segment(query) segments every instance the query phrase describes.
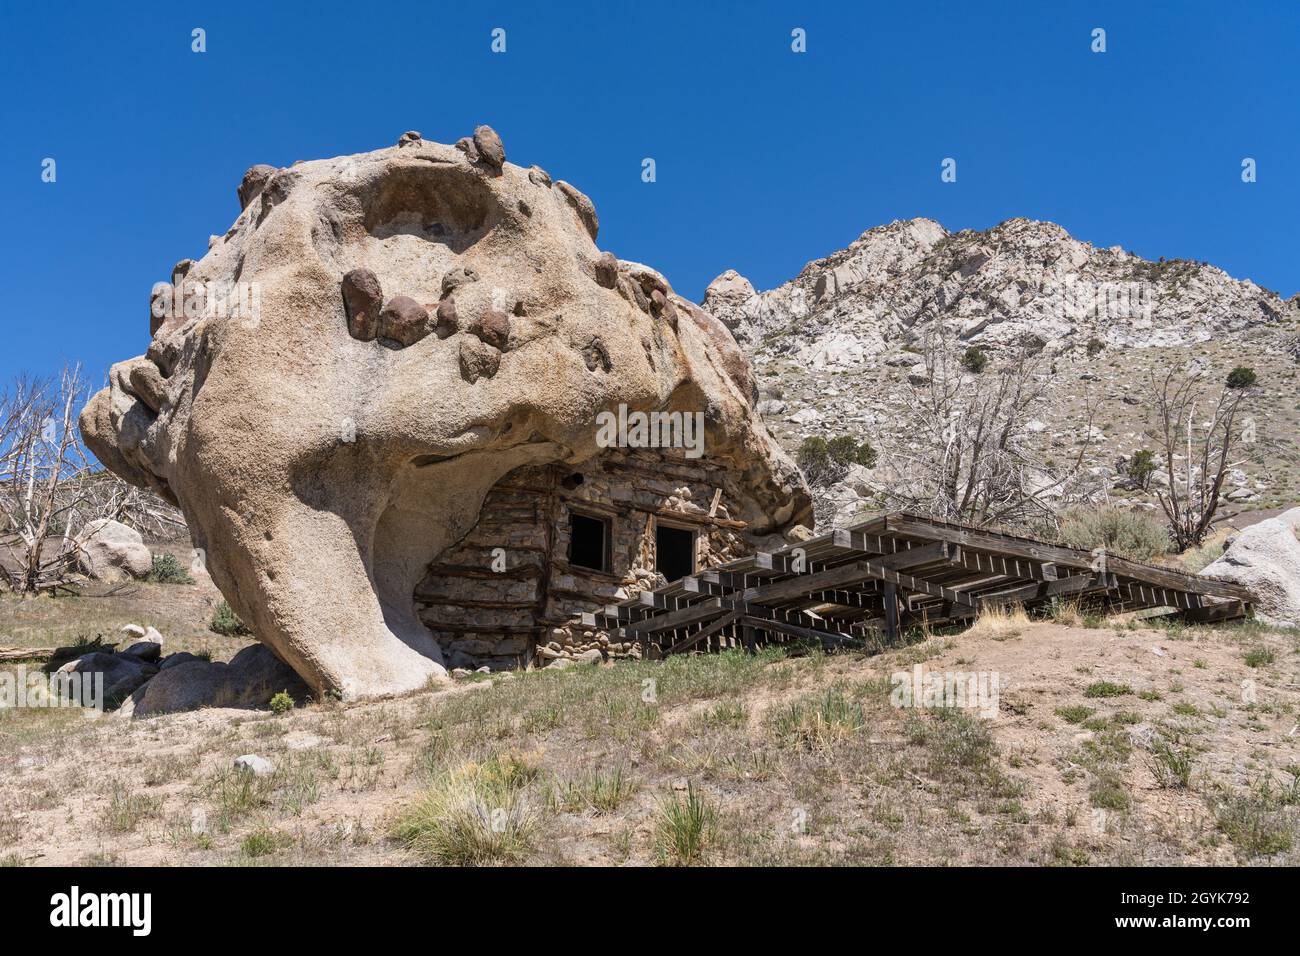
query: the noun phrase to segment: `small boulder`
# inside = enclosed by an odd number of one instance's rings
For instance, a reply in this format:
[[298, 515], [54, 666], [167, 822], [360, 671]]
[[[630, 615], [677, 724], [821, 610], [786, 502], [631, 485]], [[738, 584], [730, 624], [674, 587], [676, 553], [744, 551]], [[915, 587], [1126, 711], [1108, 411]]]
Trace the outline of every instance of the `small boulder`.
[[498, 134], [489, 126], [483, 125], [476, 128], [473, 135], [473, 141], [481, 160], [499, 171], [503, 168], [505, 157], [504, 147]]
[[593, 203], [587, 196], [567, 182], [560, 180], [555, 185], [574, 209], [593, 242], [597, 237], [599, 224], [597, 213]]
[[477, 147], [471, 137], [463, 137], [454, 144], [455, 148], [460, 150], [465, 153], [467, 158], [470, 163], [477, 163], [480, 159]]
[[472, 327], [470, 331], [484, 342], [499, 350], [505, 350], [510, 332], [510, 321], [507, 315], [495, 309], [487, 309], [479, 317]]
[[471, 384], [482, 378], [491, 378], [498, 371], [501, 353], [496, 349], [483, 342], [473, 338], [468, 338], [461, 341], [459, 356], [459, 364], [462, 377]]
[[593, 275], [598, 285], [608, 289], [613, 289], [617, 284], [619, 265], [617, 258], [607, 251], [601, 254], [600, 258], [593, 264]]
[[94, 579], [112, 582], [144, 577], [152, 570], [152, 555], [138, 532], [117, 521], [105, 518], [88, 522], [76, 541], [81, 570]]
[[275, 772], [275, 765], [269, 760], [256, 754], [247, 754], [234, 758], [233, 765], [235, 769], [242, 772], [250, 773], [256, 776], [267, 776]]
[[383, 304], [382, 291], [378, 278], [370, 269], [353, 269], [343, 276], [342, 291], [349, 331], [353, 338], [363, 341], [372, 341], [378, 333], [379, 317]]
[[420, 132], [416, 131], [407, 131], [399, 138], [398, 147], [404, 147], [418, 144], [422, 142], [422, 136]]
[[392, 340], [403, 346], [409, 346], [423, 339], [431, 331], [428, 312], [424, 307], [408, 296], [400, 295], [390, 300], [379, 313], [377, 333], [379, 337]]
[[188, 652], [177, 652], [162, 658], [159, 664], [159, 668], [160, 672], [189, 661], [202, 661], [206, 659]]
[[479, 278], [477, 271], [470, 267], [457, 267], [444, 275], [441, 281], [441, 290], [444, 297], [449, 295], [462, 285], [475, 281]]
[[440, 302], [436, 310], [435, 333], [440, 339], [444, 339], [456, 333], [459, 329], [457, 313], [454, 297], [447, 297]]

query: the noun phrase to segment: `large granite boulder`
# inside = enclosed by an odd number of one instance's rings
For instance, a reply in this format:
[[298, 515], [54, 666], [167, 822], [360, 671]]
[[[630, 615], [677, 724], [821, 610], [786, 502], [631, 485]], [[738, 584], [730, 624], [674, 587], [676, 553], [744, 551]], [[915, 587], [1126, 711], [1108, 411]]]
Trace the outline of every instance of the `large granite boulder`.
[[144, 577], [152, 568], [152, 554], [145, 545], [139, 532], [115, 520], [104, 518], [88, 522], [76, 539], [78, 562], [83, 572], [94, 579], [113, 582]]
[[441, 647], [415, 614], [413, 593], [431, 561], [469, 533], [488, 491], [502, 476], [524, 465], [584, 461], [598, 454], [598, 411], [703, 411], [707, 456], [731, 468], [743, 490], [734, 514], [758, 535], [809, 521], [807, 486], [752, 409], [753, 377], [724, 325], [678, 297], [653, 270], [622, 265], [595, 246], [598, 218], [589, 197], [538, 169], [510, 164], [499, 136], [482, 128], [453, 147], [406, 135], [398, 146], [369, 153], [300, 163], [246, 180], [240, 216], [199, 262], [182, 261], [150, 299], [156, 332], [146, 355], [113, 366], [109, 384], [81, 413], [82, 434], [101, 462], [129, 481], [154, 489], [180, 505], [214, 580], [238, 616], [316, 689], [350, 697], [406, 691], [445, 676]]
[[1300, 627], [1300, 506], [1248, 527], [1236, 534], [1222, 556], [1202, 570], [1203, 575], [1242, 585], [1250, 591], [1254, 599], [1255, 616], [1263, 622], [1277, 626]]

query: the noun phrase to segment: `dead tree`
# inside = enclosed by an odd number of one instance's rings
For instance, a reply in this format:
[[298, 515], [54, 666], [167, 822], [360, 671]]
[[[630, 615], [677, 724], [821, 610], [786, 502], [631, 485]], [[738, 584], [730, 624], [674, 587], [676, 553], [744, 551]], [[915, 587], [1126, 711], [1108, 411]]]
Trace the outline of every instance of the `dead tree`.
[[1038, 525], [1055, 522], [1056, 512], [1049, 499], [1065, 494], [1075, 483], [1092, 440], [1092, 416], [1090, 403], [1076, 456], [1062, 468], [1050, 464], [1035, 445], [1026, 426], [1045, 400], [1054, 376], [1051, 361], [1039, 350], [1025, 345], [1003, 361], [975, 374], [963, 368], [956, 344], [942, 321], [935, 321], [924, 340], [925, 381], [911, 390], [903, 424], [904, 440], [888, 453], [897, 475], [881, 492], [891, 503], [931, 517], [979, 525]]
[[153, 495], [132, 487], [98, 466], [79, 441], [76, 418], [89, 393], [79, 367], [69, 367], [55, 380], [20, 378], [0, 396], [0, 570], [14, 592], [30, 594], [56, 586], [65, 580], [76, 564], [78, 536], [89, 521], [99, 518], [122, 520], [159, 537], [185, 530], [179, 512]]
[[1209, 421], [1196, 422], [1196, 409], [1206, 399], [1200, 378], [1171, 370], [1160, 376], [1149, 374], [1149, 388], [1153, 403], [1151, 437], [1159, 446], [1167, 488], [1156, 493], [1168, 521], [1172, 539], [1180, 552], [1203, 543], [1214, 522], [1224, 481], [1229, 470], [1243, 463], [1228, 460], [1241, 434], [1234, 432], [1238, 412], [1245, 390], [1221, 387]]
[[79, 368], [66, 368], [56, 382], [22, 378], [0, 398], [0, 513], [5, 518], [10, 560], [3, 565], [12, 589], [21, 593], [33, 593], [62, 577], [69, 559], [69, 544], [74, 528], [68, 519], [76, 504], [66, 500], [67, 485], [88, 466], [75, 434], [75, 416], [86, 395]]

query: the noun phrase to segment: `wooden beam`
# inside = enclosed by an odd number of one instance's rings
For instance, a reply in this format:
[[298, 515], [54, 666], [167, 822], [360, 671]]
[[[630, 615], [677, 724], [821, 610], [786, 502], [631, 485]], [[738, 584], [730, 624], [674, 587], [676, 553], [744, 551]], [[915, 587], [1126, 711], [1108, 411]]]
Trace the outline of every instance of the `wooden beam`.
[[824, 631], [819, 629], [790, 624], [789, 622], [746, 615], [741, 618], [743, 622], [755, 627], [760, 630], [773, 630], [794, 636], [817, 640], [826, 643], [842, 643], [855, 640], [854, 636]]
[[670, 647], [664, 651], [665, 656], [683, 651], [693, 646], [703, 639], [707, 638], [720, 631], [728, 625], [736, 621], [739, 615], [734, 612], [726, 614], [721, 618], [707, 625]]
[[1214, 623], [1247, 617], [1251, 610], [1249, 603], [1235, 600], [1213, 604], [1207, 604], [1202, 607], [1189, 609], [1182, 612], [1182, 617], [1186, 620], [1193, 623]]
[[939, 541], [932, 544], [916, 547], [870, 559], [870, 563], [886, 569], [895, 570], [904, 570], [940, 562], [955, 564], [959, 562], [961, 557], [961, 550], [945, 541]]
[[710, 598], [705, 601], [626, 625], [624, 631], [631, 635], [641, 635], [684, 626], [702, 621], [721, 614], [725, 611], [721, 598]]

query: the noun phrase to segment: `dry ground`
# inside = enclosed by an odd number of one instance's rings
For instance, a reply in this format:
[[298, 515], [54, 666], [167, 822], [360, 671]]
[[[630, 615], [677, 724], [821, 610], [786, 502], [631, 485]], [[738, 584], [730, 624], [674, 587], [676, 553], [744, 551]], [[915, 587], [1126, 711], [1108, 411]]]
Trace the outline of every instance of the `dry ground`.
[[[501, 675], [385, 701], [311, 704], [286, 714], [217, 710], [136, 721], [59, 710], [0, 713], [0, 857], [8, 864], [411, 864], [415, 863], [638, 864], [681, 862], [756, 864], [1207, 864], [1300, 862], [1300, 729], [1300, 634], [1247, 625], [1229, 628], [1158, 628], [1097, 621], [1039, 622], [991, 620], [964, 634], [937, 636], [886, 653], [792, 656], [779, 650]], [[890, 675], [918, 664], [931, 671], [997, 672], [1001, 687], [999, 713], [990, 721], [955, 710], [898, 709], [890, 704]], [[258, 778], [233, 770], [233, 758], [250, 752], [272, 760], [276, 772]]]

